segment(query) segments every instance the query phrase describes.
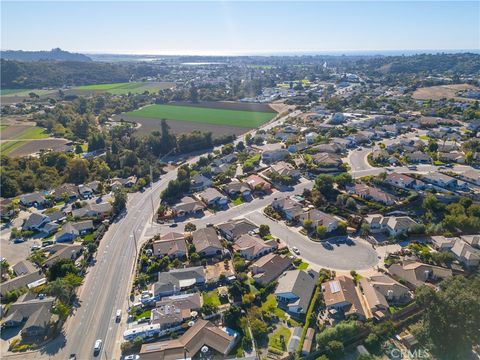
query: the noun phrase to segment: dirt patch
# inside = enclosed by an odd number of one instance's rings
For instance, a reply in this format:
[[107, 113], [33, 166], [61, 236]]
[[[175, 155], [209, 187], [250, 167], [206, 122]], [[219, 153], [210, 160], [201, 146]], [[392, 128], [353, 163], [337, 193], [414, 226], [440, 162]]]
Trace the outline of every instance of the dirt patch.
[[169, 104], [170, 105], [188, 106], [197, 107], [209, 108], [229, 110], [252, 111], [265, 112], [269, 112], [273, 113], [278, 112], [268, 104], [262, 103], [246, 103], [240, 102], [218, 101], [207, 101], [205, 102], [194, 103], [188, 102], [177, 102]]
[[65, 139], [37, 139], [35, 140], [31, 140], [27, 142], [23, 145], [12, 151], [9, 155], [11, 157], [18, 157], [30, 155], [34, 154], [42, 150], [64, 151], [68, 148], [69, 141]]
[[[171, 132], [175, 134], [190, 133], [194, 131], [211, 132], [214, 138], [224, 135], [240, 135], [247, 132], [251, 129], [234, 126], [205, 124], [196, 122], [183, 121], [167, 120], [167, 123], [170, 127]], [[160, 131], [160, 127], [161, 121], [158, 119], [121, 115], [117, 115], [113, 117], [116, 122], [123, 118], [126, 121], [136, 122], [141, 125], [136, 129], [136, 134], [141, 136], [146, 135], [154, 131]]]
[[419, 88], [412, 94], [412, 98], [420, 100], [433, 100], [450, 99], [452, 98], [459, 101], [474, 101], [474, 99], [465, 98], [457, 96], [457, 92], [462, 90], [473, 89], [479, 90], [480, 89], [472, 85], [466, 84], [455, 84], [451, 85], [444, 85], [428, 87]]
[[278, 113], [282, 113], [287, 111], [291, 109], [293, 110], [296, 107], [294, 106], [285, 104], [284, 102], [273, 102], [275, 103], [270, 103], [269, 105], [272, 109]]

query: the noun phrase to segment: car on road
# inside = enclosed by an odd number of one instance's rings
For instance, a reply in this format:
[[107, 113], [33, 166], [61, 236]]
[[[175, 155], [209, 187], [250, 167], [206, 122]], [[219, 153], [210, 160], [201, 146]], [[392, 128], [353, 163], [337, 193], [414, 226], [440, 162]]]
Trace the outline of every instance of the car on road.
[[206, 227], [213, 227], [214, 226], [213, 223], [208, 223], [207, 222]]
[[115, 320], [116, 322], [120, 322], [121, 318], [122, 310], [120, 309], [119, 308], [116, 312], [116, 316]]
[[444, 165], [446, 166], [444, 167], [449, 168], [453, 168], [454, 165], [450, 163]]
[[35, 244], [33, 246], [32, 244], [31, 251], [41, 250], [39, 249], [41, 249], [41, 245]]
[[411, 165], [407, 167], [409, 170], [417, 170], [417, 166], [415, 165]]
[[13, 241], [13, 243], [21, 243], [25, 242], [25, 239], [23, 238], [15, 238]]
[[70, 354], [69, 359], [70, 360], [76, 360], [76, 354]]
[[293, 246], [292, 249], [292, 250], [295, 254], [299, 255], [300, 253], [299, 249], [297, 247]]
[[364, 148], [361, 147], [357, 148], [357, 151], [362, 151], [363, 149]]
[[174, 227], [177, 227], [179, 225], [177, 223], [173, 223], [168, 226], [172, 228]]
[[102, 341], [101, 339], [97, 339], [95, 342], [94, 347], [94, 356], [97, 356], [100, 352], [102, 345]]

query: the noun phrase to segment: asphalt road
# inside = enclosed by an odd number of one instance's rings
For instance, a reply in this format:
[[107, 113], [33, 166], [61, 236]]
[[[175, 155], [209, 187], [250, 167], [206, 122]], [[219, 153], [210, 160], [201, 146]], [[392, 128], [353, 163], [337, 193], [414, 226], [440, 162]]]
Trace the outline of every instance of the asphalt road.
[[300, 252], [299, 256], [315, 268], [327, 268], [335, 270], [363, 270], [371, 268], [378, 263], [377, 253], [368, 242], [360, 239], [354, 239], [350, 245], [344, 243], [336, 244], [332, 244], [331, 248], [327, 248], [321, 243], [312, 241], [294, 229], [291, 229], [282, 222], [274, 221], [267, 217], [260, 210], [249, 214], [245, 217], [257, 225], [265, 224], [269, 225], [271, 233], [286, 243], [289, 247], [296, 246]]
[[103, 343], [102, 352], [95, 359], [107, 359], [118, 358], [121, 335], [121, 326], [115, 322], [115, 314], [117, 309], [123, 309], [122, 323], [126, 320], [126, 312], [133, 268], [135, 257], [135, 249], [134, 238], [138, 243], [147, 224], [152, 219], [152, 200], [154, 209], [158, 207], [160, 193], [176, 175], [176, 171], [171, 171], [165, 175], [149, 189], [142, 193], [135, 193], [130, 196], [127, 206], [128, 210], [124, 217], [112, 224], [100, 243], [97, 254], [98, 262], [90, 268], [79, 294], [79, 306], [68, 320], [64, 328], [66, 339], [58, 338], [41, 351], [55, 359], [67, 359], [69, 354], [76, 353], [78, 359], [93, 359], [93, 347], [96, 339], [101, 339]]

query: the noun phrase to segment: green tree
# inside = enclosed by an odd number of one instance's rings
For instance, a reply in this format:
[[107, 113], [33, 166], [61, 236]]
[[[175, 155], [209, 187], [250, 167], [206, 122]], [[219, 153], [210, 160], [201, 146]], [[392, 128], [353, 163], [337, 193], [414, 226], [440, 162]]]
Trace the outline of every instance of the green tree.
[[196, 230], [196, 225], [190, 222], [189, 222], [185, 224], [184, 229], [187, 232], [192, 232]]
[[270, 235], [270, 229], [268, 225], [262, 224], [259, 228], [259, 233], [260, 237], [264, 238], [265, 237], [269, 235]]
[[334, 179], [333, 176], [326, 174], [321, 174], [315, 178], [315, 188], [319, 190], [323, 195], [326, 195], [332, 192], [333, 188]]
[[328, 342], [325, 348], [325, 350], [329, 358], [330, 359], [334, 360], [343, 358], [344, 354], [344, 347], [342, 342], [334, 340]]
[[114, 214], [120, 214], [126, 207], [127, 199], [128, 199], [127, 195], [125, 191], [121, 189], [116, 189], [114, 192], [114, 201], [112, 205]]
[[68, 173], [67, 177], [69, 182], [76, 184], [80, 184], [85, 182], [88, 178], [89, 174], [88, 161], [81, 159], [72, 159], [69, 163], [67, 170]]

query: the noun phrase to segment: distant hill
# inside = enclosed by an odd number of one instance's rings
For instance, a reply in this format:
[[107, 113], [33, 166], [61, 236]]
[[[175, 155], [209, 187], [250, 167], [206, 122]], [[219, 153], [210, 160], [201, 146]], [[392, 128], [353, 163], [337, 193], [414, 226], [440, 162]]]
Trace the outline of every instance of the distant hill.
[[34, 51], [10, 50], [2, 51], [0, 57], [7, 60], [28, 61], [50, 60], [65, 61], [76, 61], [89, 62], [93, 60], [86, 55], [64, 51], [59, 48], [56, 48], [49, 51]]
[[70, 86], [107, 83], [120, 82], [128, 82], [132, 74], [132, 70], [127, 66], [89, 61], [54, 61], [50, 60], [38, 61], [21, 61], [1, 59], [1, 89], [31, 89], [47, 87], [60, 87], [66, 85]]

